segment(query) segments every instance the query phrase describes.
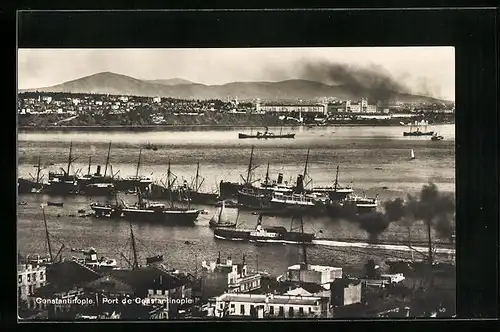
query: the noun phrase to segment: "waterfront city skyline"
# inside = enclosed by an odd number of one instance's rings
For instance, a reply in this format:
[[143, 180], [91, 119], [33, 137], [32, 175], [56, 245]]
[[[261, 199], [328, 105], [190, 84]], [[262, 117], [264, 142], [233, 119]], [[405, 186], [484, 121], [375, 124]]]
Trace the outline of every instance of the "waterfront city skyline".
[[[455, 63], [453, 47], [358, 47], [354, 48], [262, 48], [204, 49], [18, 49], [18, 89], [29, 89], [47, 87], [102, 72], [112, 72], [145, 80], [180, 78], [194, 82], [209, 85], [220, 85], [233, 82], [262, 81], [281, 81], [291, 79], [310, 79], [333, 85], [337, 84], [323, 74], [323, 67], [331, 65], [338, 66], [349, 72], [378, 72], [405, 87], [407, 92], [455, 101]], [[313, 70], [304, 70], [312, 66]]]

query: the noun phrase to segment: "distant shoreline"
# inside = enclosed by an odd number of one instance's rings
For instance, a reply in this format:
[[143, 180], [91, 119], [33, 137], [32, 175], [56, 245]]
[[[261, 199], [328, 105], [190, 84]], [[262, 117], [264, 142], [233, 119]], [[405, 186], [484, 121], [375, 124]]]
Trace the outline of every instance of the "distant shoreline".
[[[178, 129], [188, 129], [192, 128], [201, 129], [221, 129], [244, 128], [259, 128], [264, 126], [240, 125], [227, 125], [205, 124], [194, 124], [190, 125], [121, 125], [105, 126], [101, 125], [89, 126], [47, 126], [43, 127], [23, 126], [18, 127], [18, 132], [35, 132], [58, 131], [88, 131], [111, 130], [156, 131]], [[290, 128], [307, 127], [311, 128], [332, 127], [374, 127], [389, 126], [394, 127], [396, 126], [405, 127], [398, 123], [340, 123], [336, 124], [330, 124], [322, 126], [288, 124], [280, 126], [286, 128]], [[453, 123], [436, 123], [434, 125], [455, 124]], [[271, 125], [269, 127], [281, 127], [272, 125]]]

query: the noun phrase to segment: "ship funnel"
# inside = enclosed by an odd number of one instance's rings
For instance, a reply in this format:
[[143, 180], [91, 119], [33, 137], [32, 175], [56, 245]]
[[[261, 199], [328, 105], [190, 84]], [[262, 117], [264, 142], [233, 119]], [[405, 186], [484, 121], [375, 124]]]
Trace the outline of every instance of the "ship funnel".
[[283, 180], [283, 173], [279, 173], [278, 175], [277, 184], [282, 184]]
[[96, 174], [99, 175], [100, 175], [101, 167], [99, 164], [97, 167]]
[[296, 188], [296, 192], [300, 193], [304, 191], [303, 176], [304, 175], [299, 174], [297, 177]]

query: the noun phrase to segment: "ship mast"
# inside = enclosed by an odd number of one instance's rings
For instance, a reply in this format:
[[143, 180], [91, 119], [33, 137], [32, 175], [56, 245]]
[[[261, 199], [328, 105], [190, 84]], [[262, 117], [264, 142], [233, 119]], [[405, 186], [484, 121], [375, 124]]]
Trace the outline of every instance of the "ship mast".
[[269, 175], [269, 162], [268, 160], [267, 167], [265, 180], [265, 184], [269, 184], [270, 180]]
[[109, 164], [110, 153], [111, 147], [111, 140], [108, 147], [108, 151], [106, 161], [104, 173], [104, 177], [105, 177], [107, 173], [107, 169]]
[[131, 239], [131, 243], [133, 254], [133, 260], [134, 258], [132, 269], [138, 269], [138, 263], [136, 247], [135, 239], [132, 226], [130, 222], [129, 224], [130, 228]]
[[252, 167], [253, 158], [254, 146], [252, 146], [251, 151], [251, 153], [248, 167], [247, 174], [246, 183], [244, 183], [248, 185], [251, 181], [251, 177]]
[[198, 192], [199, 190], [198, 186], [199, 170], [199, 162], [197, 162], [197, 167], [195, 181], [195, 191]]
[[306, 270], [308, 266], [307, 256], [307, 252], [306, 245], [303, 238], [304, 230], [303, 215], [301, 214], [300, 213], [301, 230], [302, 238], [302, 242], [303, 260]]
[[339, 167], [337, 164], [336, 179], [335, 177], [334, 188], [336, 192], [338, 185], [338, 177], [339, 171]]
[[72, 162], [76, 160], [76, 158], [72, 158], [72, 142], [70, 142], [70, 152], [69, 152], [67, 168], [66, 175], [69, 175], [70, 169], [70, 165], [71, 167]]
[[51, 246], [49, 234], [47, 224], [44, 208], [43, 204], [42, 206], [42, 211], [44, 222], [45, 229], [46, 233], [46, 237], [49, 253], [50, 258], [50, 262], [53, 263], [53, 259]]
[[137, 165], [136, 174], [136, 180], [137, 180], [139, 176], [139, 172], [141, 159], [142, 149], [140, 149], [138, 161]]
[[167, 178], [167, 185], [169, 194], [170, 206], [173, 207], [172, 191], [171, 174], [171, 168], [170, 159], [168, 163]]
[[91, 169], [91, 156], [89, 156], [88, 172], [88, 174], [86, 175], [90, 175]]

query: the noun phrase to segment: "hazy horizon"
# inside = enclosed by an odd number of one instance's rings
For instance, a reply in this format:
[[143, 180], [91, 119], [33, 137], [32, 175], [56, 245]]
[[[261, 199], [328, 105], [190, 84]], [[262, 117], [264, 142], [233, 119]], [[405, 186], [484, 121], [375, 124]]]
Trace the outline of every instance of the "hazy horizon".
[[391, 88], [403, 92], [455, 101], [455, 60], [453, 47], [354, 47], [352, 48], [248, 48], [226, 49], [18, 49], [18, 86], [20, 90], [48, 87], [103, 72], [110, 72], [143, 80], [163, 80], [177, 78], [207, 85], [221, 85], [233, 82], [274, 82], [295, 79], [305, 79], [330, 85], [345, 84], [382, 84], [387, 88]]

